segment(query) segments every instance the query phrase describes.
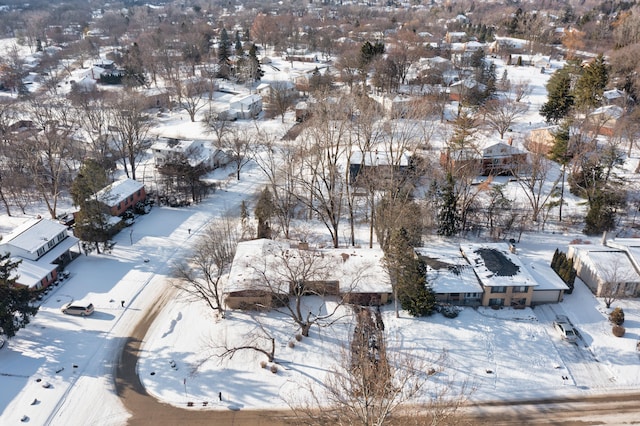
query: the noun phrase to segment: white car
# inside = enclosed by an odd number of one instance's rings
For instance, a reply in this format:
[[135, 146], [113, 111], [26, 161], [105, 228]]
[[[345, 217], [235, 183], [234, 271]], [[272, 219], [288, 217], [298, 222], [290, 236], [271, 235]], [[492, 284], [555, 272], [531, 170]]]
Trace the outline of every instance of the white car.
[[553, 323], [554, 327], [558, 332], [563, 339], [567, 341], [572, 343], [576, 342], [578, 337], [576, 332], [573, 326], [567, 317], [563, 315], [558, 315]]

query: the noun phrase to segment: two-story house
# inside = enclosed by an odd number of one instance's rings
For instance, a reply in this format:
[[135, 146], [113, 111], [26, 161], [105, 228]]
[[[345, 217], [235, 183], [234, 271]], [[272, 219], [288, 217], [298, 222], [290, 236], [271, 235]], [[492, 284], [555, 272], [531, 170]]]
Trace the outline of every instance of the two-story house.
[[134, 207], [137, 202], [144, 202], [146, 198], [146, 192], [143, 184], [135, 180], [127, 178], [119, 181], [114, 182], [101, 190], [94, 195], [95, 199], [108, 207], [109, 211], [112, 216], [120, 216], [128, 209]]
[[55, 281], [59, 273], [77, 254], [72, 253], [70, 248], [77, 247], [79, 240], [69, 234], [66, 226], [55, 221], [43, 219], [33, 219], [25, 222], [3, 237], [0, 246], [0, 253], [10, 253], [13, 260], [21, 260], [16, 273], [17, 278], [16, 283], [20, 285], [34, 289], [46, 288]]

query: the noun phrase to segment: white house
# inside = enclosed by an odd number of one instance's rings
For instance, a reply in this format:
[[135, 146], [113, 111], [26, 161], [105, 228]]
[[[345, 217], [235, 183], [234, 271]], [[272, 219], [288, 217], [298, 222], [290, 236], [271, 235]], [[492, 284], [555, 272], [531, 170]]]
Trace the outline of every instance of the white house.
[[213, 150], [208, 142], [200, 140], [185, 140], [170, 138], [159, 138], [151, 145], [151, 149], [154, 159], [154, 164], [157, 168], [172, 164], [181, 164], [186, 162], [192, 167], [196, 167], [202, 165], [208, 168], [213, 168]]
[[262, 96], [255, 94], [240, 94], [232, 97], [229, 102], [229, 109], [234, 112], [236, 117], [243, 119], [248, 119], [255, 118], [262, 110]]
[[10, 253], [13, 260], [22, 260], [16, 272], [17, 284], [36, 289], [47, 287], [56, 280], [58, 272], [75, 257], [69, 250], [78, 244], [79, 240], [68, 233], [66, 226], [54, 221], [45, 219], [33, 219], [25, 222], [3, 237], [0, 246], [0, 253]]

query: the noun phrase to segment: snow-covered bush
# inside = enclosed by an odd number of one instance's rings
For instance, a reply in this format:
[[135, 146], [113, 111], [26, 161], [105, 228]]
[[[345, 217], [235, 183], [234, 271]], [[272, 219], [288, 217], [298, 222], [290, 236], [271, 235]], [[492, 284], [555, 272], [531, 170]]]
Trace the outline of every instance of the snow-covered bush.
[[624, 321], [625, 318], [623, 309], [619, 307], [616, 307], [609, 315], [609, 321], [614, 324], [617, 325], [621, 325], [625, 322]]

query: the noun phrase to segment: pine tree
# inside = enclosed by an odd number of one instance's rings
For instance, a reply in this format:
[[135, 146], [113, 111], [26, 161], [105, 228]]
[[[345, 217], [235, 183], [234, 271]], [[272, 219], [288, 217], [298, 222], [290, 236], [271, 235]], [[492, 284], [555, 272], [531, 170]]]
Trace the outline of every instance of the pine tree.
[[235, 44], [235, 52], [236, 56], [240, 57], [244, 55], [244, 53], [242, 43], [240, 36], [240, 31], [236, 31], [235, 36], [236, 37]]
[[252, 44], [249, 51], [248, 56], [248, 65], [250, 68], [250, 78], [254, 80], [254, 81], [258, 81], [264, 76], [264, 72], [261, 68], [260, 62], [257, 56], [258, 49], [256, 45]]
[[449, 172], [446, 178], [446, 182], [441, 191], [441, 206], [437, 217], [438, 219], [438, 235], [447, 236], [455, 236], [459, 231], [461, 219], [458, 209], [457, 202], [457, 197], [455, 191], [455, 182], [453, 177]]
[[568, 121], [563, 121], [557, 131], [553, 134], [554, 138], [554, 143], [549, 153], [550, 160], [551, 159], [562, 165], [566, 165], [570, 159], [569, 147], [570, 137], [570, 125]]
[[275, 214], [276, 207], [273, 201], [273, 198], [271, 193], [266, 186], [261, 193], [256, 205], [255, 212], [254, 212], [258, 222], [257, 238], [271, 238], [271, 233], [270, 220]]
[[540, 112], [547, 122], [551, 122], [556, 123], [563, 118], [567, 116], [574, 103], [571, 85], [571, 76], [568, 70], [563, 68], [554, 73], [547, 84], [548, 100], [541, 108]]
[[16, 277], [15, 272], [21, 261], [12, 261], [10, 253], [0, 254], [0, 335], [3, 334], [10, 338], [14, 337], [17, 331], [25, 326], [30, 322], [30, 318], [37, 313], [38, 307], [31, 304], [31, 300], [34, 295], [28, 288], [16, 285]]
[[575, 103], [577, 107], [586, 109], [595, 108], [601, 105], [603, 97], [603, 93], [608, 81], [608, 67], [601, 53], [597, 58], [593, 60], [590, 64], [584, 67], [580, 76], [577, 80], [574, 91], [575, 95]]
[[230, 71], [230, 42], [229, 37], [225, 28], [223, 28], [221, 32], [217, 53], [219, 69], [218, 72], [218, 77], [223, 78], [228, 78]]

